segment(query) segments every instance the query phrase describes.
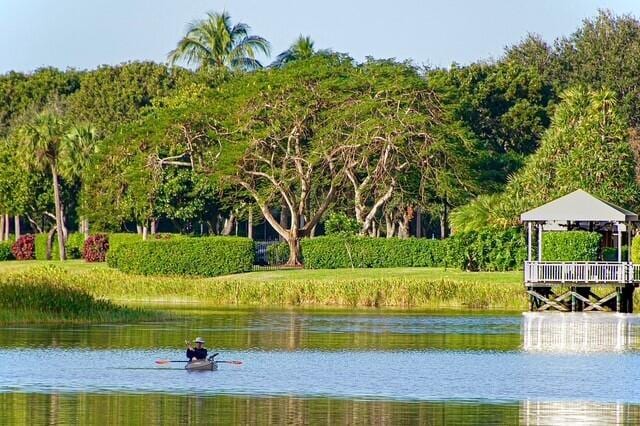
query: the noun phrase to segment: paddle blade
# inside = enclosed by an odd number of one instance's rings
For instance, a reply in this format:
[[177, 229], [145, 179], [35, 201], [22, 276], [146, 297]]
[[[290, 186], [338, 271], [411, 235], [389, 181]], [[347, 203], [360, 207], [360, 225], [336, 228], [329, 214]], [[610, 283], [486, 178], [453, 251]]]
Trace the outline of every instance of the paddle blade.
[[171, 362], [170, 360], [156, 360], [155, 363], [158, 364], [167, 364]]
[[225, 360], [221, 360], [219, 361], [215, 361], [218, 363], [224, 363], [240, 365], [244, 363], [243, 362], [238, 360], [230, 360], [232, 361]]

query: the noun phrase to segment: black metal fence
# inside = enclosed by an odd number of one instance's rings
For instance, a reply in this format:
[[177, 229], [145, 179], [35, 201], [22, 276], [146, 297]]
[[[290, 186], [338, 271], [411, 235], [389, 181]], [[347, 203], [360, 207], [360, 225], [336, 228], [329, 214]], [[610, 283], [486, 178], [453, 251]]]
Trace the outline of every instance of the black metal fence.
[[268, 241], [254, 241], [255, 247], [255, 257], [253, 270], [267, 270], [290, 269], [295, 269], [301, 267], [295, 267], [287, 266], [288, 256], [281, 250], [269, 252], [269, 248], [277, 244], [283, 244], [283, 242], [278, 240], [270, 240]]

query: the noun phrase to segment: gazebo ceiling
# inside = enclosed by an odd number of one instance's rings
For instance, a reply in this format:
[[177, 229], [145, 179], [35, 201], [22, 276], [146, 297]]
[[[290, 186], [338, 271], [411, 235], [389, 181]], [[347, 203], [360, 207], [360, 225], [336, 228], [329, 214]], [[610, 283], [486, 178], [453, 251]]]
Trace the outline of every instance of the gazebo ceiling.
[[590, 194], [580, 189], [541, 206], [521, 214], [521, 222], [530, 222], [565, 221], [580, 222], [634, 222], [638, 221], [638, 215], [630, 211], [602, 200]]

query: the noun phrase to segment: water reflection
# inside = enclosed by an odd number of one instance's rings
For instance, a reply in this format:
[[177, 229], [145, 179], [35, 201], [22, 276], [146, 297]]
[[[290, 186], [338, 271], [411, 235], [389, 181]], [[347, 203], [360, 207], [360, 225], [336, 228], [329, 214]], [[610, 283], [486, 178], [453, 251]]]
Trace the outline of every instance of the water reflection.
[[538, 352], [619, 352], [638, 349], [640, 323], [637, 317], [629, 314], [605, 313], [525, 313], [523, 323], [523, 347], [525, 351]]
[[191, 424], [195, 425], [260, 424], [325, 424], [376, 425], [415, 424], [442, 425], [448, 424], [467, 425], [489, 424], [494, 425], [619, 425], [640, 423], [640, 406], [620, 403], [558, 402], [524, 401], [520, 403], [488, 403], [473, 401], [414, 401], [356, 400], [325, 398], [222, 396], [180, 396], [160, 394], [33, 394], [0, 394], [0, 420], [2, 424], [21, 425], [44, 424], [88, 424], [172, 425]]
[[640, 406], [620, 403], [598, 403], [581, 401], [577, 402], [552, 402], [524, 401], [521, 405], [521, 424], [529, 426], [564, 425], [579, 425], [583, 426], [596, 425], [627, 425], [640, 423]]

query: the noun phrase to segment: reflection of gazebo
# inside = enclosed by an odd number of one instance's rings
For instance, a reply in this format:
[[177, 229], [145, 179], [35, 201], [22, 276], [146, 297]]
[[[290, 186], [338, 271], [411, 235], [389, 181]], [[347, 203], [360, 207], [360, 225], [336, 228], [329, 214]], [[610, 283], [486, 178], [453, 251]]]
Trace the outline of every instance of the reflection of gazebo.
[[[607, 308], [623, 312], [632, 312], [633, 304], [632, 296], [634, 288], [637, 284], [634, 279], [634, 267], [628, 258], [623, 260], [622, 247], [625, 232], [627, 244], [631, 243], [631, 230], [639, 220], [637, 214], [597, 198], [580, 189], [565, 196], [522, 214], [521, 221], [527, 224], [528, 244], [528, 259], [525, 263], [525, 285], [530, 296], [532, 310], [543, 310], [552, 309], [564, 311], [575, 310], [603, 310]], [[600, 261], [586, 262], [571, 261], [567, 262], [547, 261], [542, 260], [543, 244], [543, 232], [548, 231], [577, 230], [579, 229], [602, 232], [616, 236], [617, 261], [611, 262]], [[591, 292], [591, 288], [597, 286], [614, 286], [617, 290], [602, 297]], [[537, 260], [533, 261], [533, 230], [537, 231]], [[556, 294], [556, 289], [563, 287], [569, 288], [561, 294]]]

